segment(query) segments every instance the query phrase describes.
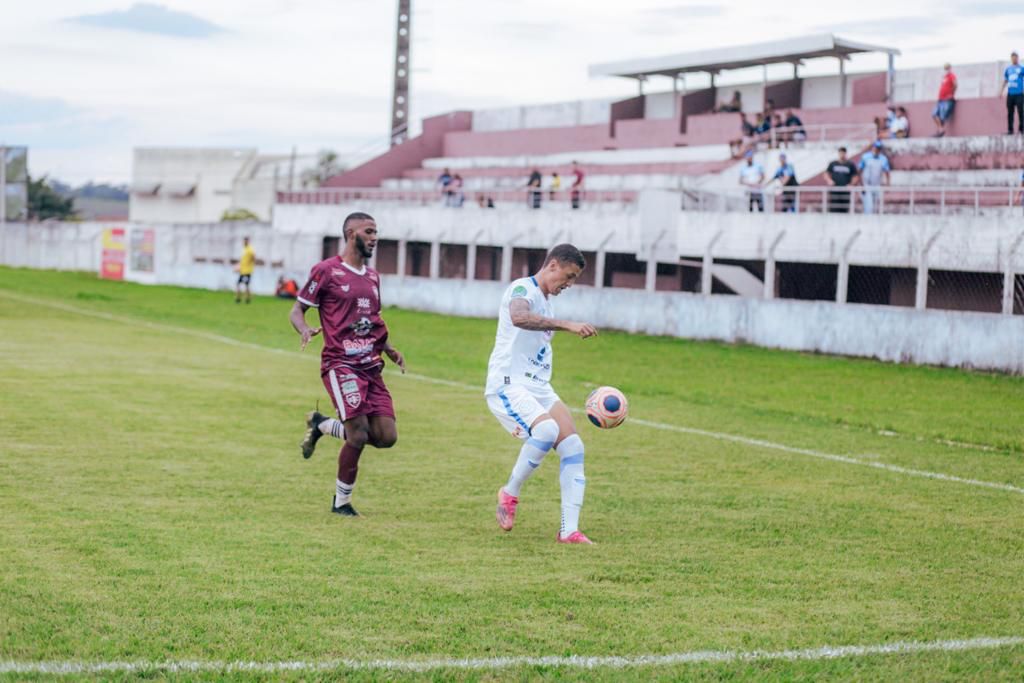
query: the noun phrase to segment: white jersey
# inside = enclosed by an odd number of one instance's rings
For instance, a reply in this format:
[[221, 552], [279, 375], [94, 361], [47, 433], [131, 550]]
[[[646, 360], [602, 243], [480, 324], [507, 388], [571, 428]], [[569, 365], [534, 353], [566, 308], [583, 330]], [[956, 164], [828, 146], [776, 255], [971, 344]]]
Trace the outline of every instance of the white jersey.
[[534, 276], [516, 280], [506, 289], [500, 304], [497, 330], [494, 348], [490, 357], [485, 394], [495, 394], [505, 385], [525, 385], [535, 387], [548, 387], [552, 371], [552, 349], [550, 343], [555, 331], [532, 331], [519, 328], [513, 325], [510, 314], [510, 302], [515, 299], [526, 299], [532, 312], [548, 318], [553, 318], [553, 309], [550, 301], [541, 291]]

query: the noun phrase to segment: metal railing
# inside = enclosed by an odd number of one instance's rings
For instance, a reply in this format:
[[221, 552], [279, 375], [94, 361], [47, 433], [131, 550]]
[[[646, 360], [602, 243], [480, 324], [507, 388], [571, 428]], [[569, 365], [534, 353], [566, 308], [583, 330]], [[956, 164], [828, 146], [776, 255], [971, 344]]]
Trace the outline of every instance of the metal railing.
[[721, 212], [746, 212], [750, 211], [812, 213], [858, 213], [892, 215], [956, 215], [965, 216], [1006, 215], [1024, 211], [1022, 207], [1022, 188], [1016, 187], [908, 186], [802, 186], [784, 187], [771, 183], [758, 190], [739, 190], [727, 193], [687, 190], [682, 193], [682, 210]]
[[595, 203], [607, 204], [611, 203], [630, 204], [636, 202], [639, 192], [635, 190], [580, 190], [562, 189], [555, 191], [545, 188], [536, 189], [528, 188], [473, 190], [442, 189], [420, 190], [377, 188], [332, 188], [304, 191], [277, 192], [278, 204], [334, 205], [356, 202], [390, 202], [424, 206], [471, 207], [491, 208], [488, 199], [496, 209], [500, 205], [544, 206], [550, 204], [571, 206], [575, 202], [582, 206]]

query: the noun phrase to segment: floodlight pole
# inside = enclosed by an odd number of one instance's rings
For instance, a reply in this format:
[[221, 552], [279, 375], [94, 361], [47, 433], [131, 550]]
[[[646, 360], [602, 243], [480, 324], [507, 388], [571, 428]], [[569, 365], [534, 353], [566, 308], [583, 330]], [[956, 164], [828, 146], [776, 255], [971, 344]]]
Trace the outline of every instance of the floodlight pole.
[[411, 69], [410, 59], [411, 17], [411, 0], [399, 0], [396, 25], [396, 41], [393, 80], [392, 110], [390, 134], [390, 145], [394, 146], [403, 142], [408, 138], [409, 84], [409, 77]]

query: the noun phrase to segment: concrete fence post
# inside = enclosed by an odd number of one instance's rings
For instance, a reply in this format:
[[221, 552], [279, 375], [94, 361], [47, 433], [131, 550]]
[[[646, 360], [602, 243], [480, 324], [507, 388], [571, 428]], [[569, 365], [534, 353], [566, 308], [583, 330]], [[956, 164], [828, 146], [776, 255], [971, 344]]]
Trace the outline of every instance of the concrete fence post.
[[710, 295], [712, 290], [712, 276], [713, 258], [712, 253], [714, 245], [721, 237], [724, 233], [724, 230], [719, 230], [706, 246], [704, 252], [701, 271], [701, 288], [700, 293], [706, 295]]
[[399, 277], [405, 277], [406, 273], [408, 239], [403, 238], [398, 241], [397, 268], [397, 273]]
[[786, 231], [782, 230], [776, 236], [769, 247], [765, 263], [765, 272], [763, 286], [763, 299], [775, 299], [776, 270], [776, 263], [775, 254], [778, 246], [786, 235]]
[[857, 229], [849, 238], [844, 245], [841, 254], [838, 266], [837, 277], [836, 302], [841, 304], [847, 302], [849, 267], [849, 253], [855, 241], [859, 238], [861, 231]]
[[1015, 276], [1013, 264], [1015, 253], [1024, 241], [1024, 232], [1022, 232], [1015, 239], [1005, 256], [1002, 298], [1002, 313], [1006, 315], [1012, 315], [1014, 304]]
[[441, 249], [441, 237], [440, 235], [432, 241], [431, 246], [429, 265], [429, 279], [439, 279], [440, 275]]
[[934, 233], [927, 241], [919, 253], [915, 294], [915, 308], [918, 310], [924, 310], [927, 305], [928, 265], [928, 254], [937, 239], [943, 231], [939, 230]]
[[595, 269], [595, 275], [594, 284], [595, 288], [603, 288], [604, 278], [606, 267], [606, 246], [615, 234], [615, 231], [609, 231], [597, 247]]

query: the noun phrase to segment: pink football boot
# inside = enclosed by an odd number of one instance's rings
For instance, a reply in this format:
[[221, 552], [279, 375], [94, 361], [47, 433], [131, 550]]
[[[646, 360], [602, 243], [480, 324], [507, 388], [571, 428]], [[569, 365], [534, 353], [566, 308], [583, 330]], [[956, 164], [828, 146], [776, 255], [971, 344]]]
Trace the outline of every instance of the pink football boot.
[[496, 518], [499, 525], [504, 531], [509, 531], [513, 528], [518, 502], [518, 497], [512, 496], [506, 493], [503, 487], [498, 490], [498, 501], [496, 511]]
[[569, 544], [594, 544], [582, 531], [577, 530], [564, 537], [559, 534], [557, 538], [558, 543]]

